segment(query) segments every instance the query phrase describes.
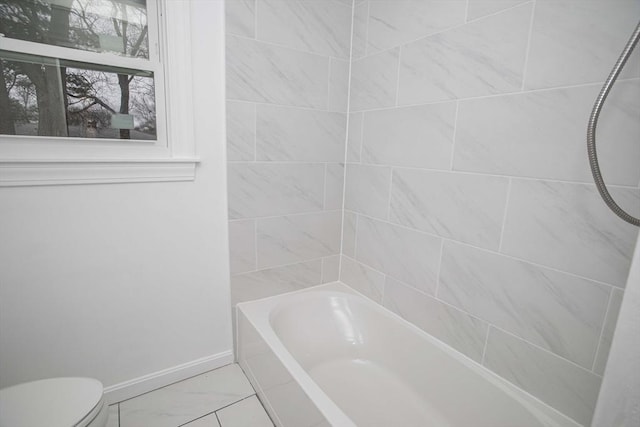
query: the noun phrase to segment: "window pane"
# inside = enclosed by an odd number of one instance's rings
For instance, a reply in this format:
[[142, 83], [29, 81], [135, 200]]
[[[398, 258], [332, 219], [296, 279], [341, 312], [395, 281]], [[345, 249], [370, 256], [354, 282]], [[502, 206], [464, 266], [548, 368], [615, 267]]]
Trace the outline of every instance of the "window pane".
[[0, 59], [2, 66], [2, 81], [0, 85], [0, 134], [95, 138], [156, 140], [156, 121], [154, 87], [154, 77], [152, 72], [135, 70], [63, 60], [5, 51], [0, 51]]
[[35, 42], [98, 52], [111, 52], [130, 57], [149, 58], [146, 0], [0, 0], [0, 32], [6, 37]]

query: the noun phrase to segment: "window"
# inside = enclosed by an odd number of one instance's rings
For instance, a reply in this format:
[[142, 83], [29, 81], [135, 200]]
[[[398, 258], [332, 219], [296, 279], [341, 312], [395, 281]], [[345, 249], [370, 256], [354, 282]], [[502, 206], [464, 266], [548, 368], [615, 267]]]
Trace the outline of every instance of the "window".
[[[2, 69], [0, 88], [0, 185], [22, 185], [67, 183], [173, 180], [193, 179], [195, 163], [190, 114], [190, 69], [184, 74], [184, 64], [190, 64], [189, 37], [184, 35], [189, 19], [189, 2], [145, 0], [0, 0], [0, 61]], [[44, 178], [43, 168], [54, 169], [53, 179]], [[173, 118], [176, 126], [167, 126], [169, 116]], [[25, 177], [35, 170], [37, 175], [31, 180]], [[86, 177], [78, 175], [78, 171], [90, 174]]]

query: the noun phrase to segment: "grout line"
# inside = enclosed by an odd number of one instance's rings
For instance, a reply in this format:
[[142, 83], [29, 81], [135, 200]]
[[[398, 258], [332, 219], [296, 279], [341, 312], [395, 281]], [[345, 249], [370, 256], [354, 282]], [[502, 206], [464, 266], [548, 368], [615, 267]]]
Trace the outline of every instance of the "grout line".
[[[349, 54], [349, 65], [347, 89], [347, 99], [346, 128], [343, 161], [344, 159], [342, 195], [341, 216], [341, 229], [339, 255], [341, 255], [343, 252], [344, 239], [345, 221], [345, 203], [347, 190], [346, 187], [347, 165], [349, 146], [349, 142], [350, 120], [353, 116], [350, 112], [351, 90], [353, 55], [354, 21], [355, 23], [355, 0], [352, 3], [351, 24]], [[338, 278], [340, 278], [342, 271], [342, 257], [339, 256], [338, 266]]]
[[[484, 95], [444, 99], [440, 99], [408, 104], [403, 104], [397, 107], [381, 107], [358, 110], [354, 112], [364, 112], [388, 110], [398, 108], [406, 108], [445, 103], [447, 102], [462, 101], [470, 101], [510, 96], [520, 96], [528, 94], [549, 91], [580, 88], [592, 86], [595, 88], [601, 88], [604, 81], [596, 82], [589, 82], [570, 85], [557, 86], [541, 88], [529, 89], [523, 92], [519, 89], [512, 91], [488, 94]], [[638, 77], [629, 77], [625, 78], [621, 78], [616, 81], [617, 83], [626, 82], [634, 82], [640, 80]], [[228, 99], [232, 101], [242, 101], [244, 100]], [[243, 101], [246, 102], [254, 102], [252, 101]]]
[[225, 427], [222, 424], [222, 423], [217, 413], [217, 411], [215, 412], [214, 413], [219, 426], [221, 427]]
[[[364, 50], [364, 54], [362, 58], [357, 58], [360, 59], [364, 58], [368, 56], [367, 53], [369, 49], [368, 45], [369, 33], [370, 10], [371, 1], [367, 1], [367, 9], [365, 19], [365, 29]], [[380, 52], [375, 52], [378, 53]]]
[[442, 239], [461, 245], [469, 247], [495, 255], [498, 255], [508, 259], [518, 261], [541, 268], [561, 273], [569, 276], [574, 277], [616, 289], [621, 289], [620, 287], [606, 282], [580, 275], [549, 266], [537, 263], [523, 258], [519, 258], [508, 254], [502, 253], [492, 249], [485, 248], [451, 238], [439, 235], [425, 231], [416, 229], [381, 218], [375, 217], [359, 212], [354, 212], [359, 215], [370, 220], [385, 223], [400, 228], [436, 238]]
[[442, 264], [444, 248], [444, 239], [441, 239], [440, 246], [440, 251], [438, 265], [438, 270], [436, 276], [436, 284], [434, 293], [434, 297], [438, 299], [438, 295], [440, 287], [440, 277], [442, 269]]
[[485, 362], [486, 352], [488, 345], [488, 343], [490, 331], [493, 326], [489, 323], [487, 328], [487, 332], [485, 338], [480, 364], [485, 367]]
[[364, 133], [365, 113], [363, 112], [361, 113], [361, 119], [359, 133], [359, 141], [360, 143], [358, 156], [358, 160], [356, 163], [362, 164], [363, 162], [363, 156], [362, 156], [364, 149]]
[[525, 85], [529, 60], [531, 47], [531, 41], [533, 36], [534, 16], [535, 16], [536, 2], [534, 1], [531, 7], [531, 14], [528, 34], [527, 45], [525, 51], [525, 60], [523, 66], [522, 80], [521, 89], [523, 92], [526, 90]]
[[602, 343], [602, 339], [604, 335], [604, 331], [606, 327], [607, 319], [611, 308], [613, 297], [614, 289], [610, 289], [607, 305], [602, 323], [601, 331], [600, 332], [597, 347], [596, 345], [596, 350], [594, 354], [594, 359], [591, 365], [591, 371], [595, 374], [595, 366], [598, 360], [600, 349]]
[[450, 165], [449, 170], [454, 172], [454, 166], [455, 150], [457, 134], [458, 119], [460, 103], [458, 99], [454, 102], [456, 103], [455, 108], [453, 127], [452, 139], [451, 152]]
[[510, 202], [512, 183], [512, 180], [513, 179], [509, 178], [507, 186], [507, 190], [506, 194], [504, 211], [502, 218], [502, 223], [498, 248], [497, 252], [502, 253], [503, 243], [505, 233], [506, 221], [507, 217], [508, 209]]

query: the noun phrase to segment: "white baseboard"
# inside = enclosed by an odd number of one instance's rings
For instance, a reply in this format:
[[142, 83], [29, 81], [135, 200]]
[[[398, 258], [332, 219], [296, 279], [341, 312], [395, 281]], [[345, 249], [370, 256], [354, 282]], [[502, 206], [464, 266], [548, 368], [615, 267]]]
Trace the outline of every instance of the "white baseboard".
[[232, 363], [234, 359], [232, 351], [228, 350], [220, 353], [202, 358], [169, 368], [106, 387], [104, 391], [105, 399], [108, 404], [112, 404], [123, 401], [168, 385], [203, 373], [226, 365]]

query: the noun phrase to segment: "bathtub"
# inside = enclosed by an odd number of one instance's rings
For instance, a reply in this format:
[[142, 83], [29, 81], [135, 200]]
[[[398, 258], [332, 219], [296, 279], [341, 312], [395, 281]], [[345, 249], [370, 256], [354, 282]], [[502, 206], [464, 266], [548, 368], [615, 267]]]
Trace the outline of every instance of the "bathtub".
[[358, 294], [343, 284], [336, 282], [270, 298], [238, 304], [236, 314], [237, 334], [237, 359], [276, 425], [286, 427], [334, 426], [339, 427], [430, 427], [575, 427], [579, 425], [381, 306]]

